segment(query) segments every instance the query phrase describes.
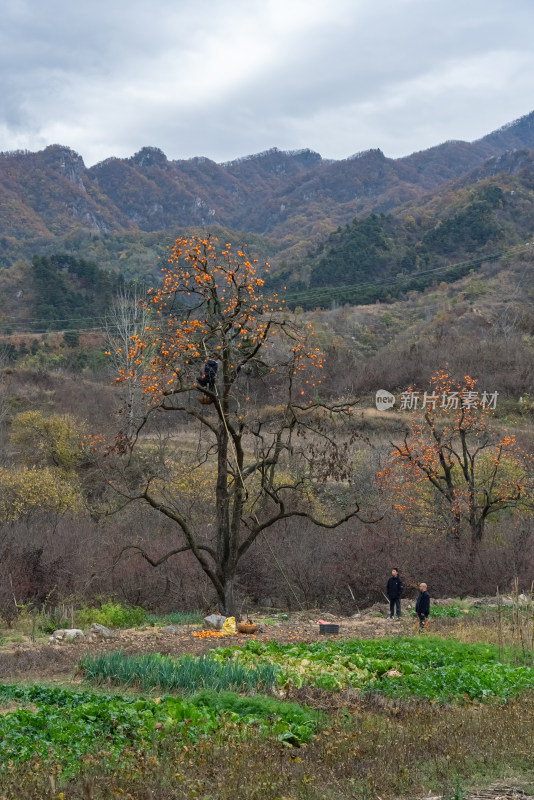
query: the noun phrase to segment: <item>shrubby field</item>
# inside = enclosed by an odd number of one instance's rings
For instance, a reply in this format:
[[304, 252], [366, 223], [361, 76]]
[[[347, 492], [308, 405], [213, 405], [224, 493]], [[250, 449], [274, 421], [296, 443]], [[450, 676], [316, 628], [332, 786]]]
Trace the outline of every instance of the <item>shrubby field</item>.
[[84, 685], [0, 684], [0, 786], [6, 798], [56, 797], [60, 800], [125, 796], [142, 800], [155, 791], [162, 798], [259, 798], [295, 800], [420, 796], [432, 789], [453, 798], [464, 797], [469, 787], [512, 775], [525, 783], [532, 777], [530, 755], [534, 724], [534, 668], [518, 648], [460, 641], [444, 629], [447, 636], [402, 635], [371, 639], [323, 639], [313, 642], [251, 639], [241, 646], [219, 646], [200, 656], [130, 655], [115, 651], [84, 655], [78, 666]]

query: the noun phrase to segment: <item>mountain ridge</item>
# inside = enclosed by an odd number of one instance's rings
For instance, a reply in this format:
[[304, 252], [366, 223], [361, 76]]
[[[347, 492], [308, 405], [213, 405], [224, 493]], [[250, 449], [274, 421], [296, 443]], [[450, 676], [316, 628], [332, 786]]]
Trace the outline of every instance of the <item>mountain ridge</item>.
[[280, 260], [297, 261], [318, 246], [338, 226], [373, 213], [386, 213], [406, 203], [414, 203], [440, 186], [479, 171], [490, 158], [494, 169], [509, 151], [534, 149], [534, 111], [473, 142], [452, 140], [398, 159], [390, 159], [377, 147], [339, 160], [326, 159], [311, 149], [284, 151], [274, 148], [220, 164], [202, 156], [184, 160], [169, 160], [160, 148], [147, 146], [126, 159], [112, 157], [88, 168], [80, 155], [67, 146], [53, 145], [34, 153], [19, 151], [0, 154], [0, 265], [9, 268], [18, 257], [29, 258], [35, 253], [58, 251], [65, 247], [73, 252], [82, 238], [100, 237], [104, 251], [114, 237], [131, 237], [209, 227], [260, 235], [269, 239], [269, 248]]

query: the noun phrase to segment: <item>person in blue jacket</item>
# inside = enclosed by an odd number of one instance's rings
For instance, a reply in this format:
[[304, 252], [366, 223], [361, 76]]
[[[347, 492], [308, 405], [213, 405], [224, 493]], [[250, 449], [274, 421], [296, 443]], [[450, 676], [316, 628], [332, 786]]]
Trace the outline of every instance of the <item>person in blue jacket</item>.
[[430, 597], [427, 588], [427, 584], [423, 582], [419, 585], [420, 592], [416, 602], [415, 610], [419, 620], [419, 624], [420, 628], [424, 628], [427, 624], [430, 611]]

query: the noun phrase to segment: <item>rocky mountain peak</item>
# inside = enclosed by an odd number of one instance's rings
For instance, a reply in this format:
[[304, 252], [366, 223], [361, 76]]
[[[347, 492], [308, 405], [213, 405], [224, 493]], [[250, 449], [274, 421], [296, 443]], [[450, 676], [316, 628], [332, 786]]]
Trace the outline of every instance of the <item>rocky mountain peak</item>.
[[168, 162], [167, 156], [165, 154], [160, 148], [154, 147], [146, 146], [132, 156], [131, 161], [138, 166], [142, 167], [157, 166], [165, 166]]
[[85, 165], [82, 156], [70, 148], [62, 145], [52, 145], [45, 148], [43, 152], [43, 159], [47, 167], [57, 171], [65, 177], [70, 182], [84, 189], [82, 178], [85, 171]]

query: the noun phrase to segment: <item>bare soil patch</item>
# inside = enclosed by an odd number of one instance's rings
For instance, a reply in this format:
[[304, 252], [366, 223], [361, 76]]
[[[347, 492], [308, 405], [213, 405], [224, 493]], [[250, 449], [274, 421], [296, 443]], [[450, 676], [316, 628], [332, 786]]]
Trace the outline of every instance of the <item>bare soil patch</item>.
[[[187, 654], [200, 655], [216, 647], [243, 644], [252, 637], [245, 635], [239, 635], [217, 638], [200, 638], [193, 635], [200, 630], [196, 625], [177, 626], [178, 633], [167, 632], [162, 629], [122, 630], [115, 639], [89, 642], [83, 640], [54, 644], [27, 641], [14, 644], [7, 644], [0, 648], [0, 680], [7, 682], [17, 680], [38, 680], [49, 681], [74, 679], [78, 662], [84, 655], [102, 653], [119, 650], [129, 655], [156, 653], [177, 657]], [[366, 613], [356, 617], [346, 618], [316, 611], [292, 614], [289, 620], [261, 627], [255, 638], [261, 641], [273, 640], [279, 643], [298, 641], [309, 642], [327, 638], [319, 635], [319, 618], [340, 625], [340, 638], [372, 638], [394, 634], [404, 635], [416, 628], [412, 617], [406, 617], [399, 621], [392, 622], [384, 616], [378, 618], [376, 609], [369, 609]]]

